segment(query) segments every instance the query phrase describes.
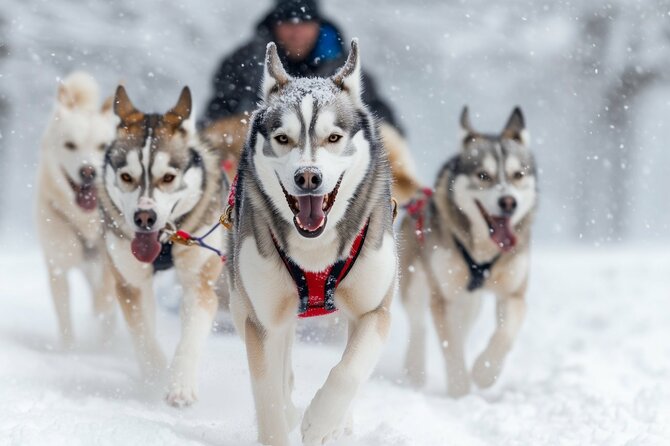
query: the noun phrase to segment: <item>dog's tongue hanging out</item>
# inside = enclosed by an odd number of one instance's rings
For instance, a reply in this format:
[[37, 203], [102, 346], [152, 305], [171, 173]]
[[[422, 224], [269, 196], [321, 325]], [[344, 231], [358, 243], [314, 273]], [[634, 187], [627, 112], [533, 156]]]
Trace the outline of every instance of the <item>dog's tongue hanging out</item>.
[[296, 197], [299, 205], [299, 210], [296, 217], [300, 226], [309, 231], [315, 231], [321, 227], [325, 220], [325, 214], [323, 210], [325, 196], [323, 195], [316, 196], [310, 195]]
[[516, 237], [511, 228], [510, 217], [497, 217], [489, 216], [489, 226], [491, 239], [499, 246], [501, 250], [505, 252], [511, 250], [516, 244]]
[[503, 252], [506, 252], [512, 249], [516, 245], [517, 239], [513, 231], [510, 216], [492, 216], [488, 214], [481, 203], [476, 199], [476, 204], [489, 227], [490, 237]]
[[134, 256], [140, 261], [146, 263], [153, 263], [160, 253], [161, 249], [161, 245], [158, 240], [159, 233], [157, 232], [143, 233], [137, 232], [131, 243], [131, 250]]
[[87, 211], [91, 211], [97, 208], [97, 193], [95, 185], [81, 185], [76, 191], [76, 202], [78, 206]]

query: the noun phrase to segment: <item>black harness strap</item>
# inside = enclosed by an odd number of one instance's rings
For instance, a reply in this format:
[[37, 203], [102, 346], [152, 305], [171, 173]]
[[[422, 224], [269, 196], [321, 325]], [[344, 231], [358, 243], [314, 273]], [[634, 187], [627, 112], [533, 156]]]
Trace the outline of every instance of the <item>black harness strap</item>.
[[454, 235], [453, 239], [463, 258], [469, 269], [470, 276], [470, 280], [467, 287], [467, 291], [474, 291], [482, 287], [489, 276], [491, 270], [500, 257], [500, 254], [496, 255], [490, 262], [480, 264], [476, 263], [467, 250]]
[[153, 262], [153, 268], [154, 272], [167, 270], [173, 267], [174, 263], [172, 253], [172, 242], [161, 243], [161, 250], [157, 258]]

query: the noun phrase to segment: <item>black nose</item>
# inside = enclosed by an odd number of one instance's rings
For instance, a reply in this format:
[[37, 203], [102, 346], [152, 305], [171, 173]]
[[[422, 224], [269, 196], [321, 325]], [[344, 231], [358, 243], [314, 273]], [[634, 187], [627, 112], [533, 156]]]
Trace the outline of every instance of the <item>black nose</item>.
[[513, 213], [517, 206], [517, 202], [515, 198], [511, 196], [504, 196], [499, 199], [498, 203], [500, 208], [503, 213], [509, 215]]
[[96, 176], [96, 168], [90, 165], [87, 165], [82, 167], [81, 168], [79, 172], [82, 182], [86, 184], [89, 183], [93, 182]]
[[309, 168], [305, 169], [299, 169], [294, 176], [294, 180], [296, 184], [301, 190], [309, 192], [314, 190], [318, 188], [322, 182], [322, 176], [321, 172], [317, 169], [313, 168]]
[[134, 213], [134, 221], [136, 226], [144, 230], [151, 230], [153, 226], [156, 222], [157, 218], [155, 211], [151, 210], [141, 210]]

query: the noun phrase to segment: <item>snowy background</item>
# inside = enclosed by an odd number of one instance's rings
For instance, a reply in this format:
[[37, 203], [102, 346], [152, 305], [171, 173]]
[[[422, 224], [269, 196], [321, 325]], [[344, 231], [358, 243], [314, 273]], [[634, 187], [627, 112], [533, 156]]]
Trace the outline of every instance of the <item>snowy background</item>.
[[[442, 162], [456, 150], [458, 114], [467, 103], [477, 129], [499, 130], [514, 105], [522, 105], [540, 167], [541, 204], [536, 225], [528, 317], [501, 380], [493, 389], [455, 401], [445, 399], [443, 370], [433, 344], [428, 388], [418, 393], [402, 387], [399, 371], [406, 340], [405, 315], [396, 310], [390, 342], [373, 381], [364, 388], [356, 408], [356, 437], [340, 444], [359, 445], [659, 445], [670, 444], [670, 311], [668, 275], [670, 268], [670, 208], [665, 190], [670, 190], [670, 4], [665, 0], [563, 1], [548, 0], [468, 1], [323, 1], [325, 12], [349, 37], [360, 37], [363, 61], [400, 117], [425, 183], [429, 185]], [[183, 413], [163, 406], [158, 395], [148, 394], [139, 382], [125, 327], [119, 323], [117, 342], [104, 352], [86, 343], [67, 355], [56, 350], [55, 322], [32, 221], [33, 186], [40, 138], [52, 108], [58, 80], [76, 68], [91, 72], [110, 95], [121, 80], [140, 109], [161, 111], [172, 105], [184, 83], [191, 87], [200, 111], [211, 94], [211, 78], [222, 57], [251, 36], [255, 23], [272, 2], [231, 0], [175, 2], [4, 0], [0, 6], [0, 189], [0, 292], [0, 445], [181, 444], [254, 445], [255, 425], [242, 343], [230, 333], [210, 338], [201, 378], [202, 402]], [[341, 345], [304, 342], [296, 347], [297, 401], [304, 407], [341, 353]], [[81, 339], [92, 330], [86, 290], [75, 275], [76, 328]], [[179, 330], [176, 315], [163, 310], [158, 324], [166, 352], [173, 350]], [[471, 358], [486, 341], [491, 328], [491, 304], [472, 337]]]

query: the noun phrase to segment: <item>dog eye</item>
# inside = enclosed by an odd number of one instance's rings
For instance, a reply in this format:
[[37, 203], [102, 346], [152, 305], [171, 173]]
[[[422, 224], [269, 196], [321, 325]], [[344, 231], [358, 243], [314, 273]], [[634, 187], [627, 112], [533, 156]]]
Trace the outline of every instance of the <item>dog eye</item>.
[[518, 171], [514, 173], [513, 178], [516, 180], [520, 180], [525, 177], [525, 173], [521, 171]]
[[105, 143], [101, 143], [98, 147], [98, 148], [100, 151], [104, 151], [106, 149], [106, 145]]
[[175, 178], [175, 175], [171, 174], [165, 174], [162, 179], [164, 183], [168, 184], [172, 182]]
[[66, 141], [64, 144], [65, 148], [66, 148], [70, 150], [74, 150], [77, 148], [76, 144], [71, 141]]
[[284, 134], [279, 134], [274, 138], [278, 143], [283, 145], [288, 144], [289, 140], [288, 136]]
[[492, 180], [491, 176], [486, 172], [484, 171], [482, 171], [477, 174], [480, 180], [483, 181], [488, 182]]
[[328, 142], [332, 143], [336, 143], [337, 142], [342, 138], [342, 135], [336, 134], [334, 133], [330, 135], [328, 139]]
[[127, 173], [123, 173], [120, 177], [123, 182], [128, 183], [132, 183], [133, 181], [132, 177]]

